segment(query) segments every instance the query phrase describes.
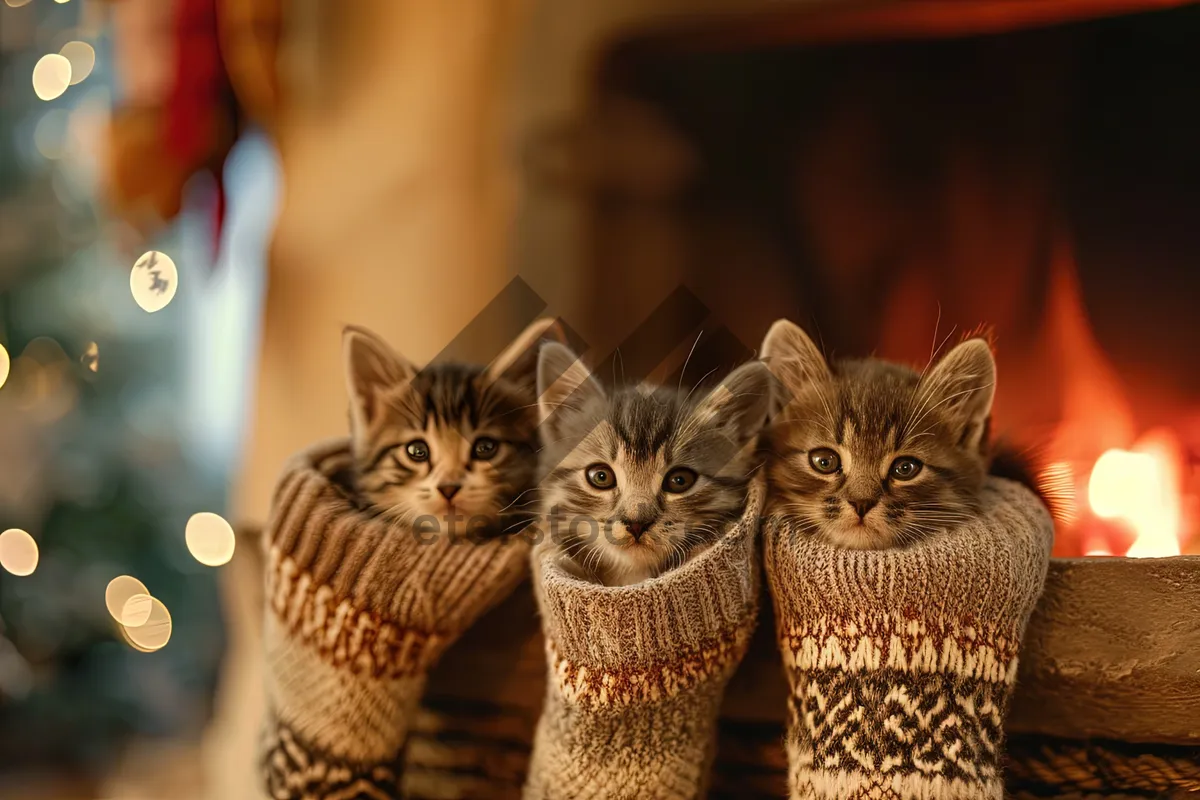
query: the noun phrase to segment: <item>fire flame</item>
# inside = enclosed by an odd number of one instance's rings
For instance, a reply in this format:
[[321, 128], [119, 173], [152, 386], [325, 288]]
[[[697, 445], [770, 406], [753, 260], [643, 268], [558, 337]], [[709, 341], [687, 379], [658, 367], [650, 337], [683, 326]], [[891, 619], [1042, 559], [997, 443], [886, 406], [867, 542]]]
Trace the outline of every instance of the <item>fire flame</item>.
[[1130, 557], [1155, 557], [1179, 555], [1182, 511], [1179, 445], [1170, 433], [1164, 431], [1148, 434], [1129, 450], [1111, 449], [1102, 454], [1093, 466], [1088, 485], [1088, 501], [1094, 515], [1102, 519], [1117, 520], [1128, 526], [1136, 536], [1125, 554]]

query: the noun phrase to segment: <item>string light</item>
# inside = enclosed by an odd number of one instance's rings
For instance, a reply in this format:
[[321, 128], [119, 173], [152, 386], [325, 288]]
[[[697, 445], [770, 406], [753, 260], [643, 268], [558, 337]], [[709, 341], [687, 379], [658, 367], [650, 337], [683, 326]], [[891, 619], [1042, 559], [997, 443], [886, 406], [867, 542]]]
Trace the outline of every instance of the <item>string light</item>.
[[200, 563], [213, 568], [228, 563], [234, 553], [236, 540], [233, 529], [227, 521], [219, 515], [209, 512], [200, 512], [190, 517], [185, 530], [185, 540], [190, 553]]
[[150, 314], [156, 312], [167, 306], [176, 294], [178, 282], [178, 272], [175, 264], [170, 257], [160, 251], [147, 251], [135, 262], [130, 275], [130, 286], [132, 295], [139, 306]]
[[72, 73], [71, 62], [61, 54], [48, 54], [39, 59], [34, 68], [32, 79], [35, 92], [40, 99], [47, 101], [55, 99], [63, 94], [71, 83]]
[[129, 643], [142, 652], [152, 652], [160, 649], [168, 643], [172, 632], [172, 621], [169, 611], [163, 603], [156, 598], [150, 597], [150, 609], [141, 625], [133, 626], [123, 625], [122, 629], [124, 636]]
[[13, 528], [0, 533], [0, 566], [13, 575], [22, 577], [31, 575], [36, 569], [39, 558], [39, 552], [36, 542], [30, 534], [21, 529]]
[[0, 344], [0, 389], [4, 386], [9, 376], [11, 365], [11, 360], [8, 352], [4, 346]]
[[98, 371], [98, 346], [96, 342], [89, 342], [80, 358], [81, 364], [90, 371], [94, 373]]
[[148, 622], [152, 612], [154, 598], [145, 593], [136, 593], [125, 602], [121, 612], [121, 624], [126, 628], [134, 628], [143, 626]]
[[77, 85], [86, 79], [91, 73], [95, 66], [96, 56], [94, 48], [86, 42], [76, 40], [68, 43], [58, 52], [70, 62], [71, 68], [70, 85]]
[[120, 575], [108, 583], [105, 594], [105, 601], [108, 612], [118, 624], [124, 625], [128, 622], [124, 617], [125, 610], [130, 600], [136, 596], [143, 595], [148, 596], [148, 591], [144, 584], [136, 578], [126, 575]]

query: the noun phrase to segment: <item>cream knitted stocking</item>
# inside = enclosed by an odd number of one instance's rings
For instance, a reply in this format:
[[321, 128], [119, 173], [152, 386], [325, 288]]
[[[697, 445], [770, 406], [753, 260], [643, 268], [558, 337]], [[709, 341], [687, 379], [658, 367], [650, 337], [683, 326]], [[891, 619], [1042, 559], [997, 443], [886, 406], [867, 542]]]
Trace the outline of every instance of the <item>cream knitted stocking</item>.
[[351, 464], [346, 440], [314, 446], [290, 461], [277, 489], [265, 538], [268, 553], [266, 618], [264, 628], [269, 716], [264, 733], [264, 772], [268, 793], [277, 800], [323, 800], [327, 798], [400, 798], [401, 762], [410, 719], [422, 694], [426, 672], [456, 637], [522, 580], [528, 561], [528, 542], [516, 537], [481, 544], [423, 531], [419, 534], [356, 509], [332, 478]]
[[1053, 527], [1047, 511], [1031, 492], [1014, 483], [992, 478], [986, 487], [984, 510], [976, 522], [902, 550], [858, 551], [834, 548], [771, 518], [764, 526], [764, 559], [777, 616], [777, 635], [791, 689], [787, 744], [791, 798], [855, 799], [935, 800], [1003, 797], [1001, 766], [1004, 718], [1015, 676], [1020, 642], [1046, 575]]
[[755, 483], [743, 518], [716, 544], [676, 570], [630, 587], [605, 587], [571, 578], [556, 565], [551, 549], [542, 545], [534, 551], [535, 584], [546, 636], [549, 671], [546, 699], [537, 732], [524, 796], [530, 800], [703, 798], [714, 753], [716, 720], [725, 685], [744, 654], [756, 621], [759, 579], [756, 555], [762, 492]]

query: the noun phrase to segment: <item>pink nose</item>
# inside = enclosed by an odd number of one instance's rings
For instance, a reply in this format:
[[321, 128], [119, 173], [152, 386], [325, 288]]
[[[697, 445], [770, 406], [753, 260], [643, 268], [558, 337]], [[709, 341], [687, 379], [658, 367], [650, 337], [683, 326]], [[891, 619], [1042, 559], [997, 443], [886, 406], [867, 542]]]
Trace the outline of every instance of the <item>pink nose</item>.
[[461, 488], [461, 484], [457, 483], [444, 483], [437, 486], [438, 490], [447, 500], [451, 500]]

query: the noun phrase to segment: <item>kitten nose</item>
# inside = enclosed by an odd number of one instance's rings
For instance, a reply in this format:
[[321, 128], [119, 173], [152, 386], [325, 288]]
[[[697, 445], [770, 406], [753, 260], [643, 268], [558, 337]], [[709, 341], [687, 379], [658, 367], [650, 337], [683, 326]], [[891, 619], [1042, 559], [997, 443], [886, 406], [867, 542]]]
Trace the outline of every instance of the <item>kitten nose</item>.
[[636, 520], [621, 519], [625, 528], [636, 541], [640, 541], [642, 535], [655, 523], [655, 518], [642, 519]]
[[852, 499], [847, 502], [856, 510], [860, 520], [864, 519], [868, 512], [877, 505], [879, 499], [873, 498], [867, 498], [863, 499]]
[[438, 485], [438, 491], [448, 500], [452, 499], [461, 488], [461, 483], [443, 483]]

